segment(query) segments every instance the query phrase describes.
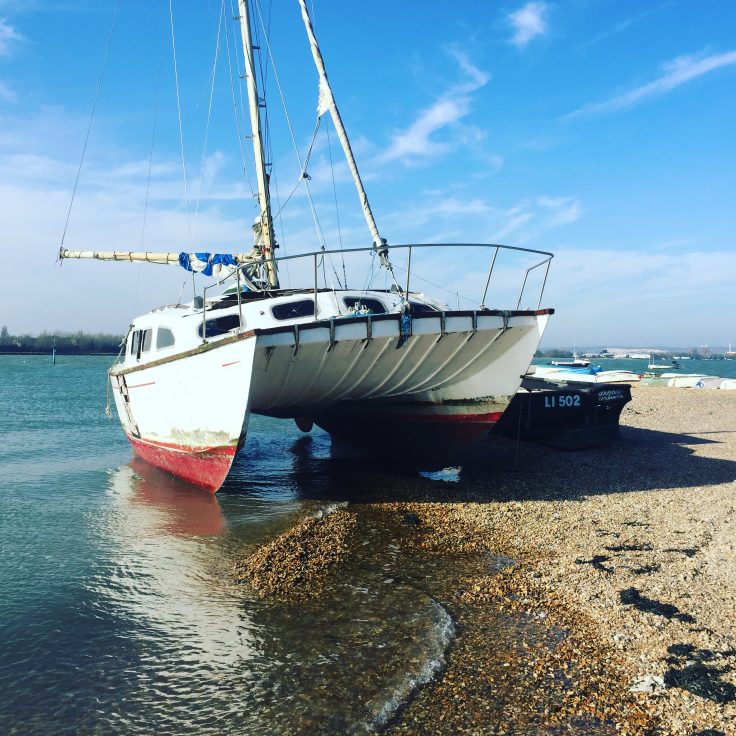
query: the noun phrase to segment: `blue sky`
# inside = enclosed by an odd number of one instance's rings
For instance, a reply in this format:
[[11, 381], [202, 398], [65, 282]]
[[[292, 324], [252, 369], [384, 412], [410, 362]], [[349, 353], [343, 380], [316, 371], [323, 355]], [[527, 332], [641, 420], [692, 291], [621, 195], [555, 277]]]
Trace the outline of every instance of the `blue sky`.
[[[557, 309], [543, 345], [736, 345], [736, 93], [736, 5], [730, 2], [570, 0], [566, 2], [345, 2], [313, 0], [315, 25], [332, 83], [379, 226], [390, 242], [497, 242], [555, 252], [543, 305]], [[244, 174], [233, 108], [228, 53], [235, 54], [231, 1], [219, 2], [172, 1], [188, 205], [184, 194], [169, 2], [122, 0], [64, 244], [71, 249], [190, 250], [241, 251], [247, 248], [254, 214], [250, 141], [244, 142], [248, 176]], [[0, 254], [5, 264], [0, 292], [0, 321], [13, 333], [53, 330], [124, 331], [133, 315], [191, 294], [191, 282], [176, 268], [83, 262], [53, 263], [61, 241], [116, 4], [100, 0], [44, 2], [0, 0]], [[315, 125], [316, 79], [296, 0], [259, 0], [300, 156], [305, 156]], [[332, 130], [329, 143], [323, 125], [309, 162], [310, 186], [328, 247], [369, 245], [370, 240]], [[267, 74], [277, 210], [295, 186], [299, 172], [272, 70]], [[287, 253], [310, 250], [320, 245], [302, 186], [283, 208], [277, 235]], [[483, 262], [433, 264], [432, 277], [455, 289], [482, 281]]]

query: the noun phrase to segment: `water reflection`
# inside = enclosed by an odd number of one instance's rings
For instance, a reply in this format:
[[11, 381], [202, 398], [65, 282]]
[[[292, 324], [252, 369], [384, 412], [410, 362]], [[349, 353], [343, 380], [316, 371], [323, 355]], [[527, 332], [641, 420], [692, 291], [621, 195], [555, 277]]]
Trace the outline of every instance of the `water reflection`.
[[[86, 581], [94, 617], [114, 622], [113, 641], [124, 641], [124, 648], [107, 641], [107, 652], [118, 650], [110, 663], [111, 678], [122, 669], [136, 676], [116, 697], [107, 696], [107, 713], [98, 712], [96, 725], [104, 728], [123, 721], [125, 732], [144, 733], [151, 721], [168, 733], [238, 733], [260, 736], [276, 734], [368, 733], [387, 720], [420, 682], [426, 681], [441, 664], [453, 626], [446, 612], [417, 586], [398, 582], [394, 569], [408, 570], [396, 547], [388, 543], [396, 532], [366, 519], [356, 557], [326, 597], [297, 607], [255, 599], [244, 588], [235, 586], [228, 574], [234, 553], [244, 541], [277, 524], [273, 503], [259, 495], [258, 487], [279, 481], [301, 497], [340, 485], [351, 477], [346, 466], [337, 477], [324, 458], [315, 457], [311, 438], [271, 438], [286, 450], [272, 476], [262, 471], [271, 458], [246, 459], [240, 493], [226, 493], [221, 502], [135, 461], [110, 473], [108, 512], [94, 521], [99, 546], [105, 548]], [[294, 501], [281, 503], [282, 519], [293, 512]], [[223, 509], [232, 523], [225, 524]]]
[[124, 483], [130, 482], [132, 488], [131, 503], [146, 506], [150, 511], [159, 512], [152, 516], [160, 526], [161, 530], [177, 536], [218, 536], [224, 534], [227, 529], [227, 524], [216, 496], [193, 486], [134, 457], [127, 466], [133, 471], [133, 478], [125, 479]]
[[117, 622], [117, 638], [126, 641], [127, 669], [136, 673], [136, 684], [125, 693], [125, 702], [113, 702], [110, 714], [99, 714], [104, 725], [114, 715], [124, 718], [127, 731], [144, 733], [151, 722], [170, 732], [215, 732], [214, 723], [246, 724], [257, 731], [264, 727], [257, 712], [242, 720], [237, 693], [247, 692], [255, 673], [264, 670], [260, 630], [243, 607], [242, 596], [224, 584], [223, 540], [227, 525], [216, 498], [167, 477], [143, 463], [134, 461], [111, 472], [108, 490], [111, 503], [106, 514], [95, 521], [100, 546], [104, 549], [85, 585], [93, 602], [94, 614]]

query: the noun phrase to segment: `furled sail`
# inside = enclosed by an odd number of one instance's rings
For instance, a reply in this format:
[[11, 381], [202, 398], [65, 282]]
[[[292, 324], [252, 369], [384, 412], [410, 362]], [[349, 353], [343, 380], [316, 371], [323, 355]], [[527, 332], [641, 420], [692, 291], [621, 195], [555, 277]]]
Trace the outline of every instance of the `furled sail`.
[[125, 251], [73, 251], [62, 248], [59, 252], [59, 260], [70, 259], [91, 259], [107, 261], [126, 261], [140, 263], [151, 263], [163, 265], [179, 265], [189, 271], [200, 272], [207, 276], [222, 277], [239, 266], [250, 264], [257, 265], [263, 264], [263, 259], [259, 257], [255, 248], [246, 253], [234, 254], [213, 254], [205, 252], [188, 253], [184, 252], [147, 252]]
[[188, 271], [201, 273], [206, 276], [214, 276], [219, 278], [232, 272], [238, 265], [233, 255], [229, 254], [213, 254], [205, 252], [193, 253], [180, 252], [179, 257], [179, 265]]

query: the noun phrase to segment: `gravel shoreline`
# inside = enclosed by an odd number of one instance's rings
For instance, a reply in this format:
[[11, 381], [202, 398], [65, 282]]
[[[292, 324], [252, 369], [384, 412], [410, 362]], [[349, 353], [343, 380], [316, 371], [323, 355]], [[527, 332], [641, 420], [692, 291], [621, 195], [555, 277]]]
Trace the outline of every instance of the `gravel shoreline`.
[[425, 555], [492, 555], [510, 557], [515, 563], [501, 571], [487, 567], [465, 577], [440, 581], [432, 594], [443, 601], [456, 619], [459, 632], [442, 675], [419, 691], [387, 731], [396, 734], [509, 734], [598, 733], [712, 736], [736, 734], [736, 412], [736, 392], [635, 386], [621, 417], [621, 440], [610, 446], [570, 452], [493, 437], [465, 467], [459, 484], [405, 478], [398, 488], [366, 476], [349, 511], [359, 513], [363, 502], [373, 510], [412, 516], [400, 543]]

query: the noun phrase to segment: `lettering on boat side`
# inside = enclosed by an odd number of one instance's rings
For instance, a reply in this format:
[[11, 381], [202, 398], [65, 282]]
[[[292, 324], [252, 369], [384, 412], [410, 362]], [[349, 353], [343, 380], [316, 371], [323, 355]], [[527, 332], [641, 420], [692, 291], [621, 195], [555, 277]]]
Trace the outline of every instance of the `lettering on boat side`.
[[598, 393], [598, 400], [603, 401], [617, 400], [624, 399], [624, 395], [622, 390], [618, 389], [612, 389], [610, 390], [602, 391]]
[[577, 407], [581, 405], [581, 399], [580, 395], [570, 395], [563, 394], [559, 395], [550, 395], [544, 397], [544, 408], [560, 408]]

